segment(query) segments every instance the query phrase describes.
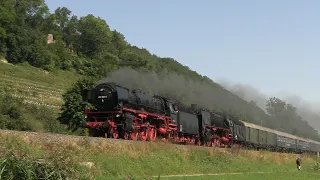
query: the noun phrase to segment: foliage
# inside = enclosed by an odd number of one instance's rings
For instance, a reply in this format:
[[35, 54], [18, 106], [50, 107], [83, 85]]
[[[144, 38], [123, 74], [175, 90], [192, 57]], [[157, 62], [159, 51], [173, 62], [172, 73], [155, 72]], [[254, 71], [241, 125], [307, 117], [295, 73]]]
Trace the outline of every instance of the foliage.
[[[151, 176], [156, 176], [160, 175], [162, 180], [164, 175], [193, 174], [229, 173], [242, 172], [269, 172], [276, 173], [297, 171], [295, 164], [296, 155], [264, 151], [249, 151], [242, 149], [234, 148], [230, 149], [198, 147], [190, 146], [174, 146], [165, 142], [147, 143], [144, 142], [130, 143], [123, 141], [109, 141], [105, 139], [99, 139], [83, 138], [74, 136], [54, 135], [40, 133], [38, 134], [18, 132], [18, 133], [4, 135], [0, 132], [0, 162], [13, 156], [15, 161], [11, 162], [16, 168], [7, 168], [6, 174], [11, 171], [16, 175], [20, 172], [15, 170], [17, 169], [23, 172], [36, 172], [36, 175], [45, 174], [42, 172], [54, 172], [61, 175], [68, 175], [68, 179], [80, 179], [80, 177], [91, 177], [91, 179], [125, 179], [132, 176], [136, 179], [151, 179]], [[299, 173], [306, 172], [308, 166], [316, 162], [309, 154], [303, 154], [304, 163], [303, 168]], [[41, 162], [41, 171], [34, 171], [39, 163], [37, 162]], [[92, 166], [89, 168], [82, 165], [89, 162]], [[28, 179], [26, 176], [20, 179]], [[83, 166], [82, 170], [78, 165]], [[15, 135], [19, 135], [16, 139]]]
[[83, 99], [86, 95], [86, 90], [91, 87], [94, 83], [94, 79], [90, 79], [86, 78], [85, 79], [81, 79], [79, 80], [63, 95], [64, 103], [61, 108], [61, 113], [59, 117], [60, 122], [64, 124], [68, 124], [69, 128], [70, 129], [74, 131], [78, 129], [80, 127], [81, 123], [84, 119], [83, 111], [86, 106]]
[[297, 114], [296, 110], [297, 110], [293, 105], [289, 104], [288, 104], [280, 99], [275, 97], [271, 97], [266, 103], [267, 111], [270, 114], [273, 121], [276, 125], [277, 129], [279, 129], [288, 133], [302, 137], [308, 137], [313, 139], [320, 140], [317, 131], [316, 131], [305, 121]]
[[[71, 11], [65, 7], [59, 7], [51, 14], [44, 0], [22, 0], [18, 1], [6, 0], [0, 0], [0, 55], [13, 64], [27, 63], [33, 66], [47, 70], [51, 73], [61, 70], [74, 72], [85, 77], [100, 79], [105, 77], [109, 72], [117, 70], [122, 67], [129, 67], [134, 69], [141, 68], [147, 69], [152, 72], [159, 73], [165, 72], [169, 74], [173, 72], [196, 82], [210, 86], [210, 91], [215, 93], [216, 97], [212, 102], [213, 109], [226, 113], [233, 117], [240, 118], [258, 124], [262, 124], [267, 127], [286, 130], [284, 131], [293, 133], [293, 128], [287, 126], [289, 115], [282, 115], [270, 116], [252, 102], [247, 102], [226, 90], [206, 76], [202, 76], [188, 67], [181, 64], [176, 60], [171, 58], [162, 58], [152, 54], [148, 50], [131, 45], [126, 41], [124, 35], [115, 30], [111, 30], [106, 21], [91, 14], [81, 17], [73, 16]], [[59, 119], [61, 122], [68, 123], [72, 129], [76, 129], [82, 117], [83, 105], [81, 105], [81, 96], [87, 84], [80, 85], [78, 81], [73, 89], [68, 91], [64, 97], [65, 103], [62, 109], [62, 113]], [[294, 133], [315, 139], [314, 130], [306, 123], [293, 114], [295, 124], [303, 128], [294, 130]], [[49, 43], [47, 41], [48, 34], [52, 34], [55, 42]], [[288, 109], [282, 111], [296, 111], [292, 106]], [[199, 92], [209, 91], [200, 86]], [[8, 117], [0, 117], [5, 120]]]
[[38, 179], [60, 179], [58, 180], [67, 179], [87, 179], [88, 176], [81, 174], [80, 168], [78, 168], [76, 156], [71, 155], [73, 153], [72, 149], [66, 147], [57, 149], [56, 147], [46, 144], [46, 148], [51, 148], [51, 152], [43, 152], [43, 150], [31, 146], [24, 142], [20, 139], [12, 136], [6, 136], [8, 137], [1, 136], [0, 159], [0, 179], [8, 179], [6, 180], [21, 179], [29, 180]]
[[63, 131], [62, 127], [54, 115], [53, 110], [43, 106], [38, 106], [31, 104], [26, 105], [23, 98], [19, 98], [12, 96], [9, 92], [4, 89], [0, 93], [0, 128], [3, 129], [19, 130], [26, 131], [42, 131], [53, 132], [58, 133]]

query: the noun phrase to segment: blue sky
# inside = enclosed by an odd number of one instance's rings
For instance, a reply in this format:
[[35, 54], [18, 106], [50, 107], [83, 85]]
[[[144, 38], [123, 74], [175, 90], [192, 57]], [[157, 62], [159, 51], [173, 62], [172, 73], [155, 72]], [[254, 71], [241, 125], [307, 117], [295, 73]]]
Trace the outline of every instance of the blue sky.
[[283, 0], [279, 1], [273, 0], [264, 1], [248, 0], [237, 1], [225, 0], [221, 1], [213, 0], [204, 0], [200, 1], [190, 0], [163, 0], [159, 1], [141, 0], [132, 1], [128, 0], [92, 0], [88, 1], [82, 0], [45, 0], [51, 12], [60, 6], [68, 7], [76, 16], [84, 16], [90, 13], [106, 20], [111, 29], [115, 29], [124, 34], [128, 42], [139, 47], [143, 47], [155, 54], [162, 57], [171, 57], [201, 74], [209, 77], [214, 80], [222, 78], [239, 83], [249, 84], [266, 94], [282, 92], [289, 92], [312, 102], [320, 102], [320, 84], [317, 80], [320, 75], [320, 48], [320, 15], [319, 7], [320, 1], [312, 0]]

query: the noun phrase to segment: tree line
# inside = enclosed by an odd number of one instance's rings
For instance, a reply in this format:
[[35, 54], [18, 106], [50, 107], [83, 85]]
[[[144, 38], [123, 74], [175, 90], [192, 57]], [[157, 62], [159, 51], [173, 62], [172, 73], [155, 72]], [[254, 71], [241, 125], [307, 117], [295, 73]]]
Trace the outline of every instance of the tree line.
[[[0, 0], [0, 55], [13, 64], [28, 63], [33, 66], [52, 72], [61, 70], [66, 71], [73, 71], [86, 78], [80, 80], [70, 87], [66, 94], [63, 97], [65, 102], [62, 107], [59, 119], [62, 123], [69, 124], [70, 128], [75, 130], [79, 128], [80, 122], [83, 117], [82, 114], [83, 107], [82, 100], [84, 90], [105, 77], [112, 72], [116, 71], [124, 67], [128, 67], [132, 69], [141, 69], [162, 76], [169, 76], [174, 73], [184, 77], [187, 81], [200, 83], [201, 87], [193, 88], [193, 92], [206, 93], [213, 98], [210, 102], [203, 102], [207, 108], [222, 112], [236, 118], [240, 118], [246, 121], [251, 122], [265, 126], [297, 135], [314, 139], [319, 139], [319, 136], [315, 130], [297, 114], [295, 107], [277, 98], [270, 98], [266, 105], [269, 108], [267, 114], [253, 102], [248, 102], [226, 90], [220, 85], [214, 82], [206, 76], [202, 76], [188, 67], [181, 64], [173, 58], [163, 58], [152, 54], [146, 49], [137, 47], [128, 43], [123, 34], [115, 30], [111, 30], [106, 21], [91, 14], [85, 16], [79, 17], [72, 14], [71, 10], [65, 7], [59, 7], [51, 14], [44, 0]], [[53, 42], [48, 43], [48, 35], [53, 34]], [[177, 98], [186, 98], [178, 95], [177, 94]]]

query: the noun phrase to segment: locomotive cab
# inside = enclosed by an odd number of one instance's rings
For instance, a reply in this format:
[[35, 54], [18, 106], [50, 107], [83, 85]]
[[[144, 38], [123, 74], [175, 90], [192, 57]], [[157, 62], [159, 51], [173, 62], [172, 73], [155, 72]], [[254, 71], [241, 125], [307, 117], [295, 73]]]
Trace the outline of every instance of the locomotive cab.
[[177, 108], [174, 104], [173, 102], [168, 102], [168, 106], [169, 108], [170, 114], [177, 114], [178, 113], [178, 109]]
[[161, 97], [163, 99], [165, 106], [165, 115], [170, 116], [172, 120], [172, 123], [176, 124], [177, 122], [178, 108], [175, 102], [168, 100], [167, 98]]

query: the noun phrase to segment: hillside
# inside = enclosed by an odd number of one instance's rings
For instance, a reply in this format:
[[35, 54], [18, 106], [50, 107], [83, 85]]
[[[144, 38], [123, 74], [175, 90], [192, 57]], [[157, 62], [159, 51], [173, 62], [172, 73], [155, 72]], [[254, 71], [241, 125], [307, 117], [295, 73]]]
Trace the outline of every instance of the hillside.
[[[313, 104], [304, 100], [304, 99], [298, 96], [292, 96], [294, 95], [289, 96], [288, 94], [283, 94], [282, 97], [283, 100], [297, 107], [297, 113], [301, 116], [303, 120], [307, 121], [310, 125], [320, 133], [320, 123], [319, 119], [320, 119], [319, 109], [317, 105], [318, 104]], [[234, 84], [230, 82], [223, 80], [222, 80], [218, 83], [224, 86], [224, 87], [238, 96], [247, 101], [252, 101], [256, 102], [257, 106], [258, 106], [266, 111], [266, 106], [265, 102], [267, 101], [268, 97], [266, 94], [260, 92], [255, 88], [251, 86], [243, 84]]]
[[71, 85], [76, 82], [79, 76], [74, 73], [66, 71], [50, 72], [37, 68], [31, 66], [27, 64], [23, 64], [15, 65], [8, 63], [5, 61], [0, 61], [0, 85], [1, 89], [11, 93], [15, 97], [24, 99], [25, 103], [33, 104], [38, 105], [43, 105], [56, 111], [60, 111], [60, 107], [63, 103], [62, 96]]
[[[92, 80], [99, 81], [118, 73], [117, 80], [122, 80], [126, 77], [134, 77], [129, 74], [136, 73], [135, 83], [138, 87], [143, 86], [156, 92], [157, 86], [141, 81], [141, 77], [155, 77], [162, 80], [166, 79], [166, 93], [176, 92], [172, 85], [181, 90], [173, 96], [187, 103], [196, 102], [200, 105], [217, 111], [221, 111], [238, 118], [259, 124], [263, 122], [265, 126], [282, 130], [302, 136], [317, 139], [317, 135], [308, 124], [301, 124], [306, 128], [297, 129], [287, 126], [296, 116], [294, 111], [286, 115], [286, 118], [274, 119], [253, 103], [245, 101], [227, 90], [207, 77], [201, 75], [171, 58], [163, 58], [149, 53], [146, 49], [137, 47], [129, 44], [121, 33], [110, 29], [106, 21], [90, 14], [82, 17], [73, 16], [70, 10], [64, 7], [56, 9], [54, 13], [50, 13], [48, 8], [43, 0], [22, 0], [29, 3], [19, 3], [9, 0], [2, 0], [0, 4], [0, 34], [0, 42], [4, 42], [0, 45], [0, 55], [13, 64], [27, 63], [34, 67], [42, 69], [49, 73], [40, 75], [32, 74], [33, 70], [20, 70], [20, 79], [7, 77], [17, 73], [8, 69], [1, 69], [4, 73], [3, 79], [4, 85], [14, 82], [23, 82], [17, 89], [26, 88], [32, 83], [38, 94], [45, 91], [46, 96], [45, 100], [39, 100], [54, 106], [62, 105], [58, 98], [77, 78], [84, 77]], [[60, 120], [70, 124], [70, 120], [80, 123], [82, 110], [81, 99], [83, 87], [79, 81], [66, 95], [62, 114]], [[182, 94], [181, 89], [186, 85], [190, 90]], [[27, 96], [34, 100], [39, 101], [38, 97]], [[271, 106], [276, 107], [276, 103]], [[300, 121], [298, 118], [295, 122]]]

